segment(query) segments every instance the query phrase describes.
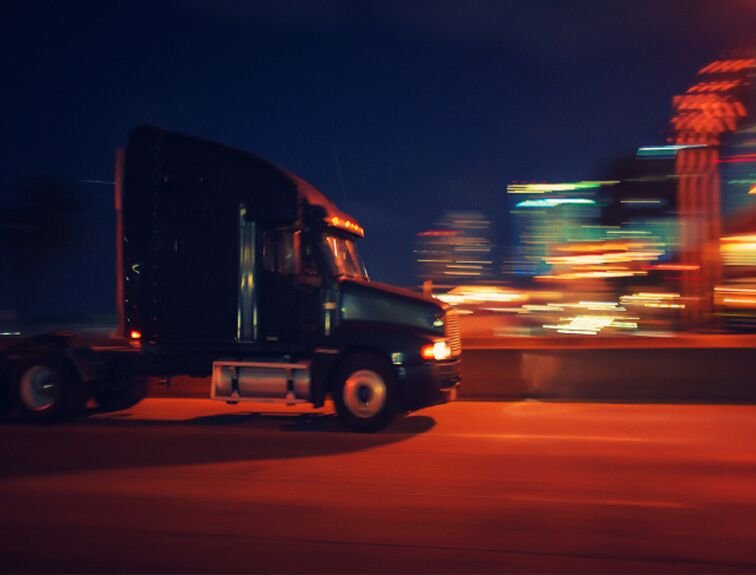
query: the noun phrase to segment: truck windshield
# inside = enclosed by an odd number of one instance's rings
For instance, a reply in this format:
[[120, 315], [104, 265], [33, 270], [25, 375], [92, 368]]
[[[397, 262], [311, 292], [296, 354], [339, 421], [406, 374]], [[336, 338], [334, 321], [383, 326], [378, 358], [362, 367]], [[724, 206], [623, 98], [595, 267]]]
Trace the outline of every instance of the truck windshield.
[[353, 239], [337, 235], [328, 234], [325, 236], [329, 262], [333, 274], [339, 276], [346, 276], [367, 279], [367, 273], [359, 257], [356, 245]]

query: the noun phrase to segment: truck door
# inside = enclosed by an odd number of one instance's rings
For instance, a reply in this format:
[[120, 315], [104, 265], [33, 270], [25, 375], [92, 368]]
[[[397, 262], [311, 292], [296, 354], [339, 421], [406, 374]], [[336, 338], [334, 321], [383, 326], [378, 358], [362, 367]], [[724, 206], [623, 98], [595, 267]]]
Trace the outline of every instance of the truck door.
[[294, 349], [305, 349], [312, 346], [321, 326], [321, 282], [311, 253], [305, 250], [301, 231], [288, 228], [275, 228], [262, 231], [261, 293], [258, 302], [261, 324], [262, 341], [275, 342], [290, 345]]
[[157, 338], [164, 342], [189, 343], [232, 342], [236, 331], [236, 273], [238, 266], [235, 248], [238, 223], [238, 207], [224, 200], [217, 192], [214, 174], [206, 164], [181, 159], [171, 162], [165, 172], [162, 185], [156, 199], [155, 234], [155, 286], [153, 291], [156, 302]]

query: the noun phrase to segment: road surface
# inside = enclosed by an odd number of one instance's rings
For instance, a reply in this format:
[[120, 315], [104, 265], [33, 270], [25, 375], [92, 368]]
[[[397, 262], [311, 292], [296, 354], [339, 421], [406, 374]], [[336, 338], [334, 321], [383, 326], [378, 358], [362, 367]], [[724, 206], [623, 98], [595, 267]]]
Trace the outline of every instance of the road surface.
[[302, 409], [245, 404], [231, 407], [201, 399], [149, 399], [130, 411], [103, 415], [56, 427], [40, 428], [7, 421], [0, 425], [0, 570], [4, 572], [400, 572], [671, 573], [756, 572], [756, 405], [675, 405], [536, 402], [462, 402], [426, 409], [396, 422], [385, 434], [359, 435], [343, 432], [326, 409], [312, 415]]

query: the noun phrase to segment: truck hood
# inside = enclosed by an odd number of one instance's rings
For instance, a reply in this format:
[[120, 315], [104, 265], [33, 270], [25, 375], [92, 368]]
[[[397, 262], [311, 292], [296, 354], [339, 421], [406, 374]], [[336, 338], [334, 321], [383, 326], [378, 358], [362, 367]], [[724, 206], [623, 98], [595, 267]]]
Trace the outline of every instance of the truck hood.
[[339, 287], [341, 298], [340, 310], [342, 321], [366, 321], [411, 327], [431, 333], [443, 335], [443, 322], [437, 321], [442, 319], [447, 306], [439, 301], [422, 295], [410, 290], [386, 284], [349, 278], [340, 280]]
[[440, 309], [444, 309], [449, 306], [441, 301], [431, 297], [426, 296], [410, 289], [379, 282], [350, 278], [346, 278], [341, 281], [342, 285], [351, 284], [358, 286], [358, 289], [364, 289], [382, 293], [388, 295], [415, 301], [419, 303], [434, 306]]

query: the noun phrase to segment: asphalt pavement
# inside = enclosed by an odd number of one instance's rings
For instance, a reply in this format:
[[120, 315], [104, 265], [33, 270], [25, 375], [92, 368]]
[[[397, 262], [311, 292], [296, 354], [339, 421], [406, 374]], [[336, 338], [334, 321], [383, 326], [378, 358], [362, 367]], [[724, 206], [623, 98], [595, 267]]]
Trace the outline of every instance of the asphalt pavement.
[[400, 419], [382, 434], [362, 435], [345, 432], [329, 411], [250, 404], [230, 406], [205, 399], [153, 398], [126, 412], [99, 415], [56, 427], [37, 427], [8, 420], [0, 424], [0, 572], [356, 572], [673, 573], [756, 572], [756, 407], [747, 405], [612, 404], [533, 401], [505, 402], [460, 402], [427, 409]]

